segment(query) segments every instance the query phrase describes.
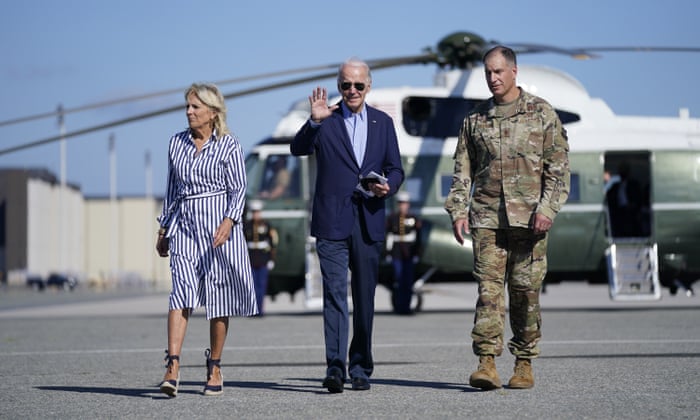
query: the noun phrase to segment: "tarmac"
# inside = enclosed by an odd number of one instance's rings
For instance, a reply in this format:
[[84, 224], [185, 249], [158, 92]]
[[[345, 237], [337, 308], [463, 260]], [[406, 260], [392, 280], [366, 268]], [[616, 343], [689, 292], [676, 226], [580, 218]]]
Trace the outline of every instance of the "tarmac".
[[[468, 386], [468, 377], [478, 363], [471, 351], [470, 333], [476, 298], [475, 283], [426, 283], [422, 311], [409, 317], [392, 314], [388, 289], [377, 288], [374, 339], [375, 368], [369, 391], [352, 391], [348, 383], [342, 394], [330, 394], [320, 385], [325, 371], [322, 320], [318, 309], [305, 307], [303, 292], [266, 299], [264, 318], [233, 318], [222, 360], [225, 390], [221, 397], [205, 397], [200, 394], [205, 379], [204, 350], [208, 344], [208, 326], [201, 309], [192, 318], [183, 350], [180, 389], [177, 398], [168, 398], [157, 390], [164, 372], [163, 356], [166, 343], [167, 292], [135, 289], [98, 292], [91, 290], [33, 292], [24, 288], [0, 290], [0, 418], [120, 418], [367, 419], [469, 418], [596, 419], [618, 419], [700, 418], [700, 297], [663, 293], [660, 301], [611, 301], [606, 285], [566, 282], [548, 286], [541, 300], [543, 315], [542, 356], [533, 362], [536, 386], [529, 390], [502, 389], [485, 392]], [[506, 384], [512, 372], [513, 358], [506, 350], [497, 360], [498, 372]]]

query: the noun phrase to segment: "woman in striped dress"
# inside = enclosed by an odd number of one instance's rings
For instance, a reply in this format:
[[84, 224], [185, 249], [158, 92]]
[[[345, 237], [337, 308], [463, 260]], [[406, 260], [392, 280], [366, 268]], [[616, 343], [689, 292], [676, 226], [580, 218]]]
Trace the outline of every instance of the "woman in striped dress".
[[223, 96], [215, 85], [207, 84], [193, 84], [185, 93], [189, 129], [173, 135], [169, 142], [167, 187], [162, 212], [158, 219], [160, 224], [156, 249], [161, 257], [170, 256], [172, 286], [169, 301], [168, 328], [167, 370], [160, 388], [162, 392], [172, 397], [176, 396], [179, 383], [180, 354], [190, 314], [196, 307], [205, 306], [207, 318], [210, 322], [210, 349], [206, 349], [207, 381], [203, 391], [204, 395], [220, 395], [223, 391], [223, 377], [219, 366], [231, 316], [249, 316], [257, 314], [257, 309], [249, 257], [242, 227], [242, 219], [246, 188], [246, 177], [242, 150], [238, 140], [229, 130], [226, 124], [226, 109]]

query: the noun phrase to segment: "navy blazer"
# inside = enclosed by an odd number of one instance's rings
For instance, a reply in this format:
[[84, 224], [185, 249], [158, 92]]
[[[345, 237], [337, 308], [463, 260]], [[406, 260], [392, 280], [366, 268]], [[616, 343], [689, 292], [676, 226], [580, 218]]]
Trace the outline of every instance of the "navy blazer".
[[298, 131], [289, 148], [294, 156], [316, 154], [317, 173], [311, 224], [311, 235], [321, 239], [342, 240], [350, 236], [354, 221], [352, 205], [353, 195], [360, 178], [373, 171], [387, 177], [390, 188], [389, 194], [382, 198], [373, 197], [369, 198], [362, 197], [360, 206], [367, 231], [372, 241], [383, 241], [385, 237], [385, 198], [396, 193], [404, 180], [404, 176], [395, 128], [392, 120], [386, 113], [365, 104], [367, 108], [367, 144], [364, 159], [360, 166], [356, 160], [351, 142], [344, 123], [340, 106], [317, 127], [312, 127], [309, 121]]

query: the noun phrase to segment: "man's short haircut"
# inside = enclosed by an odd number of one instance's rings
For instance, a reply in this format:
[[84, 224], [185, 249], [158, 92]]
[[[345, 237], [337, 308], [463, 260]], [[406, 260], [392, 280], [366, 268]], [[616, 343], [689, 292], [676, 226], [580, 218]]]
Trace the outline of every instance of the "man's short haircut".
[[501, 45], [497, 45], [486, 52], [483, 57], [482, 62], [484, 65], [489, 55], [493, 53], [500, 53], [506, 60], [510, 64], [517, 67], [517, 61], [515, 52], [511, 48]]
[[343, 70], [346, 66], [351, 67], [365, 67], [367, 71], [367, 83], [371, 84], [372, 80], [371, 70], [367, 62], [355, 56], [349, 58], [339, 65], [337, 78], [338, 82], [341, 82], [341, 74]]

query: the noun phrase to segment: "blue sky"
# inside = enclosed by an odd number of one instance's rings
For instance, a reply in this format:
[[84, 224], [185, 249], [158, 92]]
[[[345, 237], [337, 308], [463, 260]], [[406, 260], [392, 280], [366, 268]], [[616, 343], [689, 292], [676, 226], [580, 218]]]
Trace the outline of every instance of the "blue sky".
[[[179, 88], [183, 90], [194, 81], [213, 81], [301, 67], [341, 62], [352, 55], [367, 59], [417, 54], [454, 31], [469, 31], [500, 42], [549, 44], [562, 47], [591, 46], [700, 46], [699, 6], [697, 0], [641, 1], [518, 1], [476, 2], [464, 0], [331, 2], [314, 0], [307, 1], [147, 0], [96, 1], [88, 0], [27, 0], [6, 3], [0, 16], [0, 85], [4, 89], [0, 106], [0, 121], [52, 111], [60, 104], [69, 108], [121, 97]], [[700, 117], [700, 98], [696, 75], [700, 64], [700, 53], [605, 53], [597, 60], [579, 61], [553, 54], [521, 55], [519, 63], [542, 64], [564, 70], [582, 82], [591, 96], [603, 98], [618, 115], [676, 116], [680, 107], [689, 107], [691, 117]], [[67, 143], [67, 180], [90, 196], [109, 194], [108, 138], [112, 133], [116, 139], [118, 192], [123, 195], [143, 195], [146, 190], [144, 163], [146, 153], [152, 154], [154, 193], [161, 194], [165, 186], [167, 141], [171, 135], [187, 126], [183, 111], [70, 139]], [[247, 150], [272, 132], [277, 122], [293, 102], [306, 97], [317, 82], [227, 101], [229, 123]], [[66, 115], [67, 132], [185, 102], [181, 92], [157, 99]], [[58, 135], [58, 126], [55, 117], [26, 123], [0, 126], [0, 149]], [[45, 168], [59, 175], [59, 147], [58, 142], [0, 156], [0, 167]], [[429, 64], [373, 72], [373, 88], [407, 85], [430, 86], [436, 68]], [[256, 84], [221, 86], [224, 94]], [[335, 84], [330, 80], [319, 83], [333, 90]]]

